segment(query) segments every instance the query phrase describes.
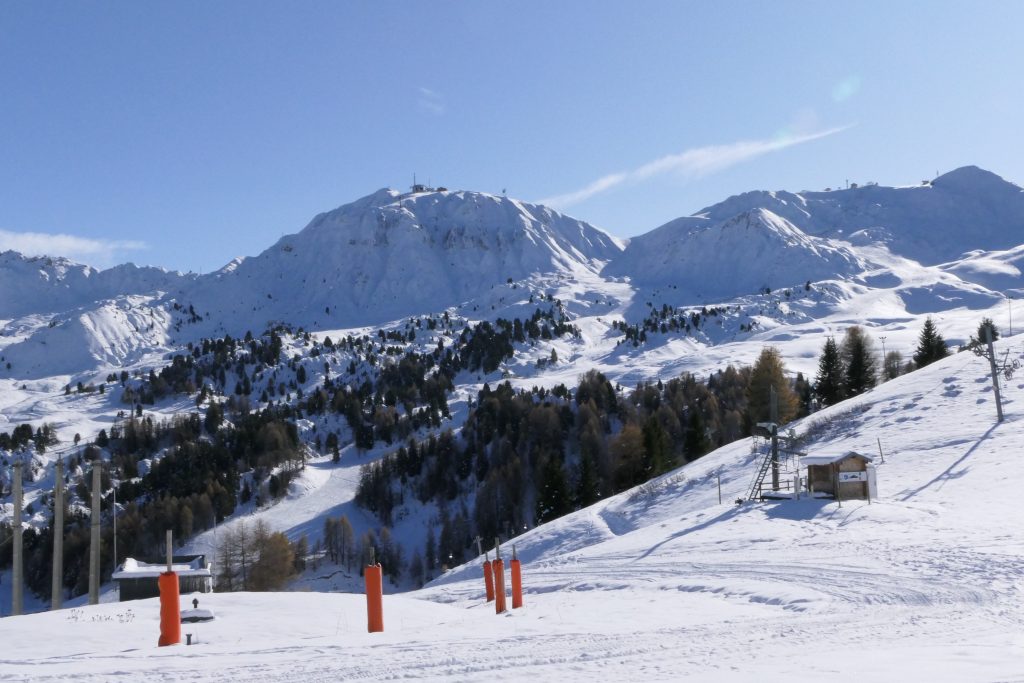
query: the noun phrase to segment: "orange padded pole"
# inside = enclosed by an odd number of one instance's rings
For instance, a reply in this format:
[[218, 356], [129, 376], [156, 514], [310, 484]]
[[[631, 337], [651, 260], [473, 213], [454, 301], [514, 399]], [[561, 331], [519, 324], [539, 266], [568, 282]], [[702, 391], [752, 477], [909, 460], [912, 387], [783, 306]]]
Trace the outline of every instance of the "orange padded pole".
[[485, 558], [483, 566], [485, 584], [486, 598], [487, 602], [495, 601], [495, 593], [491, 561]]
[[158, 585], [160, 596], [160, 636], [158, 646], [167, 646], [181, 643], [181, 630], [179, 582], [176, 572], [167, 571], [158, 577]]
[[504, 564], [503, 560], [499, 558], [492, 562], [492, 570], [494, 575], [496, 614], [500, 614], [506, 611], [506, 600], [504, 580]]
[[521, 562], [517, 559], [513, 559], [510, 564], [511, 568], [512, 609], [521, 608], [523, 605], [521, 571]]
[[368, 633], [383, 632], [382, 581], [382, 568], [379, 563], [374, 565], [368, 566], [364, 569], [364, 574], [366, 590], [368, 617]]

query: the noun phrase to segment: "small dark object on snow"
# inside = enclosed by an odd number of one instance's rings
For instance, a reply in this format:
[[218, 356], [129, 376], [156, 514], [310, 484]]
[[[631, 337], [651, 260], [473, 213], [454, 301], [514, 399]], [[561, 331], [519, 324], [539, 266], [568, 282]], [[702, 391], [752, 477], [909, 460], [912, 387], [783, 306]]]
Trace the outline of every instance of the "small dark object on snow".
[[194, 609], [198, 609], [198, 599], [193, 599], [192, 604], [193, 602], [193, 607]]

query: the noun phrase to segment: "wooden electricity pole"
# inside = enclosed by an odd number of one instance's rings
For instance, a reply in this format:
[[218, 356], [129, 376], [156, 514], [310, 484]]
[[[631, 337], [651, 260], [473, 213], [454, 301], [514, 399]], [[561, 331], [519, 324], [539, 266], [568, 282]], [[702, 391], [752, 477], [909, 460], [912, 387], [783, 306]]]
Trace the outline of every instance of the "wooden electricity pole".
[[777, 393], [773, 385], [770, 388], [770, 406], [771, 438], [771, 457], [772, 491], [779, 491], [780, 487], [779, 472], [778, 423], [778, 408]]
[[1004, 418], [1002, 409], [997, 370], [995, 360], [994, 350], [992, 340], [991, 325], [985, 325], [984, 329], [987, 346], [987, 353], [990, 364], [992, 382], [997, 411], [997, 421], [1002, 422]]
[[52, 590], [51, 603], [51, 610], [61, 609], [63, 590], [63, 543], [64, 519], [63, 459], [58, 457], [55, 469], [55, 480], [53, 492], [53, 504], [54, 508], [52, 528], [53, 534]]
[[99, 604], [100, 568], [100, 511], [101, 464], [98, 458], [93, 464], [92, 476], [93, 482], [91, 520], [91, 531], [89, 577], [89, 605]]
[[13, 519], [13, 557], [12, 586], [12, 615], [19, 615], [23, 613], [23, 544], [22, 521], [23, 492], [22, 487], [22, 462], [16, 462], [13, 466], [13, 499], [14, 504]]

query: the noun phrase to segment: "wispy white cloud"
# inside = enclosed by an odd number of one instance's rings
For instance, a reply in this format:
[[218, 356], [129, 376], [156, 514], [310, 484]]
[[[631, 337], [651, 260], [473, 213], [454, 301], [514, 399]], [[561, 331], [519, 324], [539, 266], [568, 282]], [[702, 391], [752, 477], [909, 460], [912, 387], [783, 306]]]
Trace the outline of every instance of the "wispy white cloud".
[[768, 140], [739, 141], [731, 144], [700, 147], [656, 159], [632, 170], [606, 175], [575, 191], [542, 199], [538, 203], [558, 208], [563, 208], [578, 204], [619, 185], [638, 182], [669, 173], [677, 173], [688, 179], [698, 178], [736, 165], [768, 153], [819, 139], [847, 130], [851, 126], [845, 126], [800, 135], [784, 134]]
[[418, 94], [417, 107], [422, 111], [437, 116], [444, 115], [446, 108], [444, 98], [442, 94], [425, 87], [417, 87]]
[[104, 267], [116, 264], [119, 256], [122, 252], [144, 250], [149, 247], [145, 242], [136, 240], [117, 240], [97, 239], [65, 234], [54, 234], [31, 232], [17, 232], [0, 230], [0, 251], [13, 250], [29, 256], [63, 256], [75, 261], [87, 263], [95, 266]]

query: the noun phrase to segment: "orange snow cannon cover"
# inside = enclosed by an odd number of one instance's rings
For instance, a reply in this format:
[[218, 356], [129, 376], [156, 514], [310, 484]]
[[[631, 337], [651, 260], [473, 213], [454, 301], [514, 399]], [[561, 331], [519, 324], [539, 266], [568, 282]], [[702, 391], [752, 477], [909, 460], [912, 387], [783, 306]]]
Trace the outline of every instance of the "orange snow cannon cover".
[[504, 561], [501, 559], [495, 559], [492, 564], [492, 568], [494, 576], [495, 590], [495, 596], [496, 614], [500, 614], [506, 611], [506, 601], [504, 577]]
[[523, 605], [521, 572], [521, 562], [517, 559], [511, 560], [511, 574], [512, 606], [513, 609], [521, 608]]
[[181, 630], [179, 580], [176, 572], [163, 572], [158, 578], [158, 585], [160, 596], [160, 635], [158, 646], [167, 646], [181, 643]]
[[382, 581], [382, 568], [380, 564], [367, 566], [364, 571], [366, 590], [368, 617], [368, 633], [383, 632]]

